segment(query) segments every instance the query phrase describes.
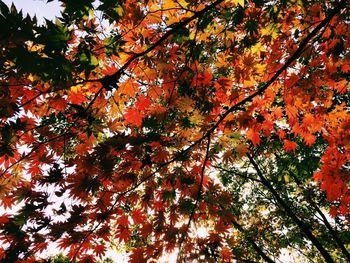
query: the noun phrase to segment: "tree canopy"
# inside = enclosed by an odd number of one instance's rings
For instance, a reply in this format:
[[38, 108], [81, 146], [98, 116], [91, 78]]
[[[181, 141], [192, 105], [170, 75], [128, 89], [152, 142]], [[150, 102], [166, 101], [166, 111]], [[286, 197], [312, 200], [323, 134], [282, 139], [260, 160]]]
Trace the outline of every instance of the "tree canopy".
[[58, 256], [56, 260], [75, 262], [94, 262], [104, 259], [107, 249], [116, 248], [128, 252], [130, 262], [157, 262], [162, 256], [176, 253], [178, 262], [283, 262], [283, 255], [305, 262], [350, 262], [349, 246], [350, 161], [350, 5], [348, 1], [286, 0], [265, 1], [261, 0], [111, 0], [89, 1], [61, 0], [62, 12], [56, 20], [39, 24], [36, 19], [0, 1], [0, 204], [3, 212], [0, 216], [0, 259], [4, 262], [48, 262], [42, 255], [53, 244], [69, 258]]

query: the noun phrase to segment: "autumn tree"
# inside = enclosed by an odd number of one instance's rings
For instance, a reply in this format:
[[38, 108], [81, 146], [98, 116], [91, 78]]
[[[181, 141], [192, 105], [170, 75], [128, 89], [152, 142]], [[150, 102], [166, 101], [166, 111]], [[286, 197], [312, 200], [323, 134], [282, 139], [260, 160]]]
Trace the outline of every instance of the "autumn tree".
[[0, 87], [0, 191], [2, 211], [0, 218], [0, 257], [3, 262], [36, 262], [52, 243], [67, 254], [70, 261], [93, 262], [103, 259], [106, 252], [113, 244], [130, 252], [130, 262], [156, 262], [163, 255], [176, 253], [178, 261], [229, 262], [274, 262], [280, 260], [284, 250], [306, 262], [349, 262], [349, 192], [350, 122], [349, 109], [350, 51], [350, 7], [348, 1], [258, 0], [192, 0], [86, 1], [62, 0], [62, 14], [57, 20], [38, 24], [35, 17], [26, 16], [14, 6], [9, 7], [0, 1]]

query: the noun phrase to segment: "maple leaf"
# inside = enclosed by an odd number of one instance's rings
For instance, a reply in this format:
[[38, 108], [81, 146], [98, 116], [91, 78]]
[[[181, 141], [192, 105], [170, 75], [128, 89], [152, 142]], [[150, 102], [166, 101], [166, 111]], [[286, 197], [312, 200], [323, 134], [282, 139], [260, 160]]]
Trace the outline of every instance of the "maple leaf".
[[334, 219], [337, 215], [337, 207], [335, 207], [334, 205], [330, 207], [329, 215], [330, 214]]
[[146, 217], [142, 210], [140, 209], [136, 209], [138, 210], [133, 210], [132, 213], [132, 218], [135, 224], [141, 224], [145, 222], [146, 218]]
[[350, 63], [348, 62], [346, 62], [342, 64], [342, 70], [345, 74], [346, 73], [350, 71]]
[[82, 104], [82, 103], [87, 101], [86, 97], [83, 94], [79, 93], [73, 93], [68, 97], [68, 101], [69, 101], [73, 104], [78, 105]]
[[348, 210], [347, 206], [345, 205], [340, 205], [338, 210], [339, 212], [339, 214], [343, 215], [347, 215], [349, 211]]
[[293, 106], [287, 105], [286, 110], [286, 112], [291, 123], [293, 123], [297, 121], [298, 112], [297, 108]]
[[151, 99], [148, 97], [144, 96], [140, 96], [139, 98], [138, 96], [137, 102], [135, 104], [136, 108], [141, 111], [145, 111], [152, 103]]
[[135, 248], [137, 249], [133, 249], [130, 256], [130, 262], [133, 263], [145, 262], [147, 260], [144, 257], [144, 249], [142, 248]]
[[155, 154], [157, 155], [152, 156], [152, 161], [156, 162], [157, 163], [162, 163], [166, 162], [169, 158], [169, 152], [165, 150], [160, 150], [160, 151]]
[[295, 152], [297, 145], [295, 142], [288, 140], [285, 139], [284, 142], [284, 149], [288, 152]]
[[127, 215], [123, 214], [119, 216], [117, 220], [118, 224], [126, 228], [129, 226], [129, 220]]
[[[288, 239], [293, 240], [306, 261], [316, 259], [331, 263], [334, 257], [327, 252], [337, 250], [337, 260], [347, 262], [350, 258], [346, 250], [350, 199], [349, 183], [350, 133], [348, 102], [350, 59], [348, 55], [350, 25], [345, 11], [348, 6], [346, 0], [305, 3], [301, 1], [275, 2], [236, 0], [170, 1], [83, 1], [65, 0], [61, 17], [54, 22], [47, 20], [42, 24], [0, 1], [2, 31], [0, 76], [0, 210], [7, 213], [0, 216], [0, 241], [6, 249], [0, 248], [1, 262], [36, 262], [35, 251], [45, 256], [51, 241], [58, 244], [58, 250], [67, 250], [70, 261], [95, 262], [104, 257], [110, 244], [124, 243], [117, 249], [128, 250], [131, 262], [160, 261], [162, 256], [179, 247], [179, 261], [273, 261], [268, 258], [288, 248]], [[328, 210], [335, 219], [331, 222], [340, 234], [335, 238], [326, 221], [314, 220], [318, 212]], [[205, 228], [205, 235], [194, 232], [198, 223]], [[304, 227], [312, 221], [312, 231]], [[327, 199], [320, 199], [324, 191]]]
[[10, 220], [8, 215], [3, 215], [1, 216], [0, 217], [0, 224], [8, 223], [9, 221]]
[[217, 233], [229, 233], [230, 229], [230, 226], [221, 221], [217, 222], [215, 226], [215, 231], [216, 229]]
[[0, 260], [4, 259], [6, 255], [5, 249], [1, 248], [0, 249]]
[[251, 140], [254, 146], [255, 146], [259, 145], [260, 141], [260, 137], [259, 132], [252, 129], [249, 129], [247, 133], [247, 139]]
[[96, 246], [95, 244], [94, 251], [98, 257], [102, 258], [105, 255], [106, 251], [106, 246], [103, 244], [97, 244]]
[[130, 124], [132, 126], [137, 127], [141, 127], [142, 123], [142, 119], [143, 117], [139, 110], [136, 108], [130, 108], [125, 111], [124, 116], [126, 124]]
[[149, 236], [152, 232], [153, 231], [153, 227], [152, 224], [143, 222], [143, 224], [141, 228], [140, 229], [140, 234], [145, 237]]
[[233, 254], [232, 256], [232, 252], [231, 249], [227, 247], [223, 247], [221, 250], [221, 257], [224, 263], [225, 262], [229, 262], [231, 261]]
[[35, 248], [37, 252], [38, 251], [40, 253], [46, 250], [48, 246], [48, 242], [43, 242], [38, 244], [37, 244]]
[[117, 231], [115, 236], [117, 237], [115, 238], [118, 238], [120, 242], [125, 242], [126, 244], [129, 240], [131, 236], [131, 232], [130, 232], [129, 228], [125, 227], [121, 225], [120, 225], [117, 227]]
[[[114, 189], [120, 192], [127, 190], [128, 188], [134, 184], [137, 178], [136, 178], [135, 174], [131, 173], [126, 173], [116, 178], [114, 185], [113, 183], [113, 187], [116, 188]], [[139, 168], [140, 167], [140, 163], [138, 162], [137, 164], [137, 168]]]
[[13, 202], [13, 198], [8, 196], [3, 196], [5, 197], [2, 197], [1, 203], [4, 208], [7, 209], [7, 208], [11, 209], [14, 204]]
[[339, 81], [335, 83], [335, 88], [340, 94], [344, 94], [348, 89], [349, 91], [350, 86], [348, 81], [344, 79], [344, 80]]
[[316, 140], [316, 138], [313, 134], [307, 133], [303, 135], [303, 139], [304, 139], [306, 145], [310, 145], [309, 146], [314, 144]]

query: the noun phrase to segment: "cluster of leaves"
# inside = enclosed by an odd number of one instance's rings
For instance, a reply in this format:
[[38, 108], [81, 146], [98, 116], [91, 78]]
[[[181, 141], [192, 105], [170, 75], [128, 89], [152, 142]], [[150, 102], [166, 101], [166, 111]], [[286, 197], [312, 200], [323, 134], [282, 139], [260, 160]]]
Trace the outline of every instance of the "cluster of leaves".
[[[56, 255], [50, 258], [49, 261], [51, 263], [70, 263], [70, 262], [69, 258], [63, 255], [63, 254], [60, 254]], [[102, 261], [96, 261], [99, 263], [113, 263], [113, 260], [111, 258], [107, 258]]]
[[163, 255], [178, 251], [177, 260], [187, 262], [194, 260], [230, 262], [234, 259], [244, 262], [259, 261], [275, 262], [285, 249], [292, 249], [306, 261], [318, 258], [327, 262], [350, 260], [347, 249], [350, 194], [349, 190], [350, 118], [348, 113], [350, 88], [350, 21], [349, 4], [346, 0], [336, 1], [187, 0], [91, 1], [64, 0], [61, 17], [55, 22], [46, 21], [45, 25], [37, 25], [36, 18], [24, 17], [14, 6], [10, 8], [0, 1], [0, 24], [4, 25], [0, 40], [0, 189], [1, 205], [6, 212], [0, 217], [0, 258], [5, 262], [35, 262], [51, 243], [66, 251], [70, 261], [93, 262], [102, 259], [111, 245], [130, 251], [130, 262], [157, 260]]
[[[330, 218], [327, 214], [330, 205], [325, 195], [316, 188], [312, 178], [313, 172], [319, 168], [320, 155], [324, 150], [324, 142], [318, 141], [314, 147], [309, 147], [300, 142], [297, 150], [292, 153], [285, 153], [280, 143], [271, 143], [266, 147], [273, 147], [275, 153], [267, 159], [261, 157], [262, 148], [255, 152], [256, 166], [252, 169], [250, 161], [246, 162], [238, 168], [229, 164], [215, 167], [221, 171], [220, 175], [225, 186], [236, 198], [232, 210], [237, 220], [242, 226], [247, 236], [256, 237], [254, 241], [275, 259], [280, 258], [283, 250], [289, 254], [290, 260], [297, 262], [301, 261], [320, 262], [325, 261], [318, 251], [316, 246], [310, 246], [305, 237], [309, 229], [321, 247], [330, 252], [336, 262], [347, 262], [350, 255], [348, 251], [349, 238], [348, 223], [341, 217]], [[237, 236], [231, 242], [231, 247], [236, 255], [253, 260], [252, 255], [253, 248], [245, 236]], [[285, 209], [283, 205], [287, 205], [289, 209]], [[298, 220], [303, 223], [300, 226]]]

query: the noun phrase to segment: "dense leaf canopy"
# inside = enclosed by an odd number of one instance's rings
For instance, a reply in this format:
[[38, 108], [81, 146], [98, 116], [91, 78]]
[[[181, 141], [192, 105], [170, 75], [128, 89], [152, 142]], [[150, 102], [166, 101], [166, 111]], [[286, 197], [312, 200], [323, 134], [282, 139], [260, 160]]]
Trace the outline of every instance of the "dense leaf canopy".
[[131, 262], [158, 262], [162, 256], [176, 253], [179, 262], [268, 262], [283, 261], [286, 253], [297, 262], [350, 262], [349, 248], [350, 158], [350, 5], [348, 1], [260, 0], [110, 0], [90, 1], [62, 0], [62, 14], [57, 20], [38, 24], [35, 17], [25, 16], [13, 6], [9, 7], [0, 1], [0, 205], [0, 257], [3, 262], [35, 262], [43, 259], [49, 245], [54, 245], [66, 254], [71, 262], [93, 262], [104, 259], [107, 250], [116, 249], [126, 251]]

